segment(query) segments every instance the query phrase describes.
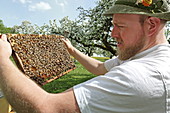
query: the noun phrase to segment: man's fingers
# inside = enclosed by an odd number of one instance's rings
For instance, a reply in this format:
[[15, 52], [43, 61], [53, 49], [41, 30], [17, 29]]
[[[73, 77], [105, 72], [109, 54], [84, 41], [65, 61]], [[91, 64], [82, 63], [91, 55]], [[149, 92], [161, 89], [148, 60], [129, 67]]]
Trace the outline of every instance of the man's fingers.
[[64, 41], [68, 40], [68, 39], [64, 37], [64, 38], [61, 39]]
[[4, 33], [3, 35], [2, 33], [1, 38], [3, 41], [7, 41], [7, 37]]

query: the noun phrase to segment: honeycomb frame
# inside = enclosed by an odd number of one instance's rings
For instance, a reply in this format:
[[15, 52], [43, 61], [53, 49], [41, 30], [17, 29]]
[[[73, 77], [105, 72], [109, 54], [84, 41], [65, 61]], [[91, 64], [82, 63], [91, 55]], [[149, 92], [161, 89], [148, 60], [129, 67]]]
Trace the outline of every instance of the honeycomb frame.
[[12, 56], [18, 68], [28, 77], [34, 81], [41, 86], [54, 80], [62, 76], [75, 69], [75, 65], [72, 58], [71, 58], [69, 53], [67, 50], [65, 45], [62, 40], [63, 36], [57, 35], [46, 35], [26, 34], [7, 34], [8, 41], [10, 42], [13, 52], [12, 51]]

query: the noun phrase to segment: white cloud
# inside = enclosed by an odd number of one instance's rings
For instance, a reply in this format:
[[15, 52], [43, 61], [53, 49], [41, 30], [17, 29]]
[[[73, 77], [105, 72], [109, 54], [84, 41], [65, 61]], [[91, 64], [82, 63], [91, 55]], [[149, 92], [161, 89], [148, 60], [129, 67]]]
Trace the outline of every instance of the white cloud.
[[30, 3], [32, 3], [32, 0], [13, 0], [13, 2], [16, 2], [17, 1], [23, 4]]
[[50, 10], [51, 8], [51, 6], [46, 2], [41, 2], [43, 1], [40, 2], [33, 5], [29, 5], [29, 11], [34, 11], [38, 10], [41, 11]]
[[19, 0], [22, 4], [31, 3], [33, 2], [30, 0]]
[[61, 0], [63, 1], [59, 0], [55, 0], [57, 5], [59, 5], [62, 9], [63, 13], [65, 10], [65, 6], [68, 5], [68, 4], [67, 0]]
[[62, 0], [62, 3], [61, 0], [55, 0], [57, 5], [62, 6], [60, 7], [64, 7], [69, 3], [65, 0]]

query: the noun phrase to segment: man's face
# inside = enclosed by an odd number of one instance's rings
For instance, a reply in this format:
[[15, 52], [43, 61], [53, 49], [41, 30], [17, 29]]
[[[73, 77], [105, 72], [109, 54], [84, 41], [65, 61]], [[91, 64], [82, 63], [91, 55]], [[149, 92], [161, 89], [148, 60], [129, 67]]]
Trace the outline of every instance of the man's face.
[[144, 47], [145, 43], [145, 37], [143, 29], [143, 27], [140, 22], [140, 17], [139, 15], [125, 14], [115, 14], [113, 17], [113, 23], [114, 27], [111, 35], [115, 38], [117, 42], [118, 52], [119, 56], [118, 56], [120, 60], [126, 60], [138, 53], [141, 52]]

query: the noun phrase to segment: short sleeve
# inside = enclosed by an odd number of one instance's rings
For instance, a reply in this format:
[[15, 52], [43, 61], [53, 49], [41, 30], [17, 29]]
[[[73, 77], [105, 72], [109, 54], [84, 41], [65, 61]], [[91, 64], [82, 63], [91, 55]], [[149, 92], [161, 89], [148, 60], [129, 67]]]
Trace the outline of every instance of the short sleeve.
[[99, 76], [92, 79], [88, 81], [78, 85], [73, 88], [74, 89], [74, 93], [78, 104], [81, 111], [81, 113], [163, 113], [164, 108], [161, 108], [164, 103], [165, 103], [164, 99], [165, 97], [163, 92], [164, 92], [162, 81], [158, 80], [157, 81], [154, 77], [152, 78], [144, 77], [149, 73], [153, 75], [158, 75], [157, 73], [153, 72], [153, 74], [152, 73], [147, 71], [143, 73], [142, 74], [144, 67], [143, 69], [141, 65], [138, 69], [136, 69], [137, 65], [131, 66], [127, 66], [123, 65], [125, 66], [117, 66], [103, 76]]
[[107, 71], [110, 71], [110, 69], [116, 66], [120, 65], [120, 61], [117, 57], [113, 59], [110, 59], [104, 62], [104, 65]]

